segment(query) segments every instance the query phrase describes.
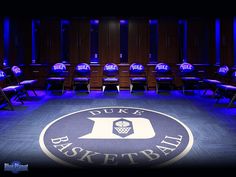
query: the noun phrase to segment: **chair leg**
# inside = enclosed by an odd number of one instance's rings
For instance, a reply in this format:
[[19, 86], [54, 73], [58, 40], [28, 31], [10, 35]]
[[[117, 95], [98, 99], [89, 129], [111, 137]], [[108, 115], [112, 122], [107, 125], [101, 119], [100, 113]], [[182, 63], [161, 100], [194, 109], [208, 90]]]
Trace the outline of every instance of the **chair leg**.
[[88, 93], [90, 93], [90, 84], [87, 85]]
[[185, 94], [185, 88], [183, 84], [182, 89], [183, 94]]
[[133, 84], [130, 84], [130, 93], [132, 93], [133, 89]]
[[104, 84], [102, 87], [102, 92], [104, 92], [106, 87]]
[[160, 93], [159, 92], [159, 86], [160, 85], [156, 84], [156, 94]]
[[119, 85], [115, 86], [117, 87], [118, 94], [120, 92], [120, 88]]
[[1, 89], [1, 94], [2, 94], [4, 98], [7, 102], [12, 111], [14, 111], [14, 108], [11, 102], [2, 90]]
[[36, 92], [33, 88], [32, 90], [35, 96], [39, 96], [36, 94]]
[[144, 87], [146, 92], [148, 89], [146, 84]]
[[209, 89], [205, 89], [204, 93], [203, 91], [203, 96], [206, 95], [206, 94], [208, 90]]
[[236, 94], [235, 94], [228, 105], [228, 107], [231, 107], [236, 98]]
[[64, 92], [64, 83], [63, 81], [62, 88], [62, 95]]

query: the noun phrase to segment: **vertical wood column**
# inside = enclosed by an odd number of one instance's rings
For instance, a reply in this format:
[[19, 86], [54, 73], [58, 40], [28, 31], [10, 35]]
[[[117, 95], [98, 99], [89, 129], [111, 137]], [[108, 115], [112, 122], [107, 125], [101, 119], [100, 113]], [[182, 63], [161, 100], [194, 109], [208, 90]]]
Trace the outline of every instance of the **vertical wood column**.
[[129, 25], [128, 44], [128, 63], [130, 64], [135, 62], [138, 63], [147, 64], [149, 61], [150, 40], [150, 31], [149, 24], [148, 20], [142, 20], [144, 19], [140, 20], [129, 20]]
[[105, 64], [109, 62], [112, 62], [117, 64], [120, 63], [120, 25], [119, 20], [101, 20], [99, 24], [99, 49], [100, 63]]
[[42, 19], [40, 23], [40, 35], [40, 44], [39, 48], [40, 52], [40, 62], [43, 63], [50, 64], [54, 64], [58, 62], [61, 62], [60, 55], [60, 20], [58, 19]]
[[175, 64], [180, 62], [179, 59], [179, 53], [180, 51], [178, 29], [178, 19], [172, 18], [160, 18], [158, 27], [159, 32], [158, 51], [158, 62], [164, 62], [170, 64]]
[[229, 17], [227, 18], [222, 18], [221, 21], [221, 36], [220, 40], [221, 40], [220, 46], [221, 50], [221, 54], [220, 61], [221, 65], [224, 65], [233, 66], [234, 63], [233, 58], [233, 18]]

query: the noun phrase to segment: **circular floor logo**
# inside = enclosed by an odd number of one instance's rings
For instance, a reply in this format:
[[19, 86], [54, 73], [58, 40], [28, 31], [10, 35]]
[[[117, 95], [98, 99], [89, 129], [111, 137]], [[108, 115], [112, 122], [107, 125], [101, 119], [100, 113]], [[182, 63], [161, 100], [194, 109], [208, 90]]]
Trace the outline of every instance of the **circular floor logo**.
[[48, 124], [41, 133], [39, 141], [41, 147], [45, 154], [55, 161], [67, 165], [75, 167], [91, 166], [109, 166], [113, 165], [120, 166], [162, 166], [170, 164], [178, 160], [187, 154], [191, 149], [193, 142], [193, 137], [189, 128], [181, 122], [175, 118], [160, 112], [146, 109], [129, 107], [103, 107], [84, 110], [72, 113], [61, 117]]

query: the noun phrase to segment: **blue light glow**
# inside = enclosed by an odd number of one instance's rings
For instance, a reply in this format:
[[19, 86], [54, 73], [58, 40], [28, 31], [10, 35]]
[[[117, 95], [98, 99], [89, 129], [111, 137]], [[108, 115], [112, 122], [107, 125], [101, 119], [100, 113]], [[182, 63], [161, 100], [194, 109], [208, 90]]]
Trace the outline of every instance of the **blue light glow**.
[[90, 20], [90, 24], [94, 25], [99, 24], [99, 20]]
[[220, 64], [220, 19], [216, 19], [215, 24], [215, 43], [216, 47], [215, 45], [216, 49], [215, 47], [216, 51], [216, 64]]
[[156, 25], [158, 22], [158, 20], [149, 20], [149, 24], [152, 25]]
[[9, 57], [9, 53], [10, 37], [10, 20], [9, 18], [5, 18], [4, 21], [3, 28], [3, 32], [4, 36], [3, 34], [4, 46], [4, 59], [3, 64], [4, 66], [8, 66], [9, 62], [8, 64]]
[[120, 24], [123, 25], [124, 24], [128, 24], [128, 20], [120, 20]]

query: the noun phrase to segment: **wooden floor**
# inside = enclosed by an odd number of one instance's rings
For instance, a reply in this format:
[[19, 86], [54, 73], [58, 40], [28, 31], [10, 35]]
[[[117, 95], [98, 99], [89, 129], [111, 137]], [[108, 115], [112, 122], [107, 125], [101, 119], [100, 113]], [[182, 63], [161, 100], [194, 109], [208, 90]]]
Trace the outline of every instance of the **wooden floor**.
[[178, 119], [187, 125], [192, 131], [194, 138], [194, 143], [190, 152], [183, 158], [171, 166], [172, 168], [179, 167], [212, 167], [216, 168], [225, 167], [236, 167], [236, 106], [232, 108], [227, 108], [227, 104], [229, 100], [225, 99], [221, 100], [217, 105], [215, 99], [210, 96], [210, 91], [206, 96], [202, 96], [202, 91], [197, 91], [193, 94], [182, 95], [181, 91], [164, 92], [157, 95], [154, 91], [143, 92], [139, 92], [131, 94], [127, 91], [122, 91], [118, 94], [109, 92], [105, 93], [98, 91], [92, 91], [89, 95], [86, 93], [75, 93], [71, 91], [66, 91], [63, 96], [57, 96], [42, 91], [38, 91], [38, 97], [34, 97], [32, 92], [30, 98], [26, 99], [24, 106], [19, 102], [14, 101], [15, 111], [11, 111], [4, 109], [0, 109], [0, 165], [16, 160], [20, 161], [24, 164], [29, 164], [29, 167], [42, 166], [53, 168], [61, 167], [60, 165], [48, 158], [41, 150], [38, 142], [41, 131], [51, 121], [63, 115], [76, 111], [89, 108], [108, 106], [124, 106], [144, 108], [154, 110], [168, 114]]

